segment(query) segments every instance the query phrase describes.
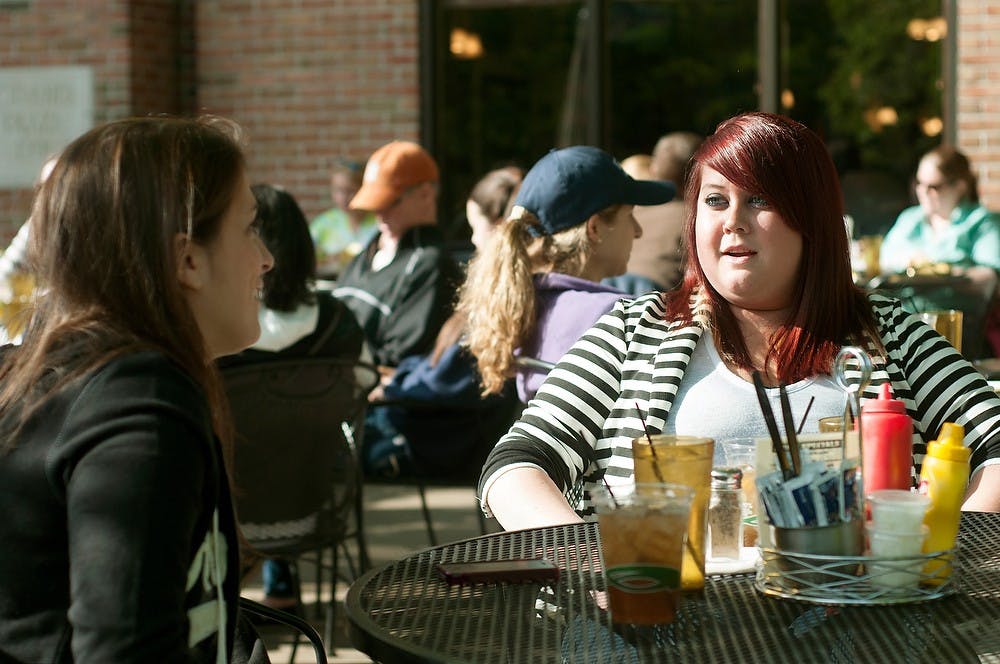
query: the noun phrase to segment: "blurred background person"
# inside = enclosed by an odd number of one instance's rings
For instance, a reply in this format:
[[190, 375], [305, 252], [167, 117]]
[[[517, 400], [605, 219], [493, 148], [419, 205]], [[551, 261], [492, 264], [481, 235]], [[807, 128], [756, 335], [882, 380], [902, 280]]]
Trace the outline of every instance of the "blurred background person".
[[940, 263], [961, 269], [984, 266], [992, 270], [1000, 270], [1000, 217], [980, 204], [976, 177], [966, 156], [952, 146], [940, 146], [926, 153], [920, 160], [914, 181], [914, 189], [919, 204], [902, 211], [881, 242], [879, 261], [882, 272], [901, 272], [911, 267], [918, 269]]
[[[914, 180], [914, 189], [919, 204], [906, 209], [901, 213], [880, 243], [877, 262], [881, 273], [906, 272], [912, 276], [930, 277], [930, 282], [916, 287], [907, 304], [917, 311], [957, 309], [964, 313], [961, 349], [966, 357], [975, 358], [1000, 351], [1000, 319], [996, 311], [997, 271], [1000, 267], [1000, 217], [980, 204], [977, 179], [966, 156], [951, 146], [940, 146], [928, 152], [920, 159]], [[962, 276], [965, 282], [943, 279], [935, 286], [934, 277]]]
[[[27, 315], [27, 308], [33, 296], [35, 284], [35, 274], [29, 260], [30, 228], [30, 218], [23, 223], [6, 249], [0, 257], [0, 342], [19, 343]], [[34, 186], [36, 193], [48, 178], [56, 163], [58, 155], [53, 155], [44, 162]]]
[[325, 279], [336, 279], [350, 261], [367, 243], [377, 230], [377, 223], [374, 215], [367, 211], [351, 209], [348, 204], [361, 186], [364, 163], [338, 156], [334, 161], [330, 174], [330, 193], [333, 206], [313, 219], [309, 227], [316, 248], [318, 274]]
[[[444, 325], [430, 355], [405, 357], [395, 371], [383, 373], [383, 383], [370, 394], [370, 400], [387, 402], [369, 410], [365, 434], [366, 473], [389, 476], [408, 473], [417, 467], [424, 474], [446, 475], [461, 472], [478, 473], [488, 451], [512, 421], [518, 402], [512, 388], [481, 398], [481, 387], [474, 357], [458, 343], [466, 322], [461, 312], [455, 312]], [[482, 251], [509, 212], [524, 172], [514, 166], [490, 171], [475, 184], [466, 203], [466, 214], [476, 252]]]
[[[635, 297], [651, 290], [668, 290], [678, 285], [682, 277], [684, 265], [683, 232], [685, 209], [682, 190], [678, 189], [678, 195], [669, 202], [654, 206], [636, 206], [632, 214], [642, 229], [642, 238], [633, 246], [625, 274], [607, 279], [604, 282]], [[688, 162], [701, 143], [703, 137], [690, 132], [671, 132], [660, 138], [654, 148], [648, 167], [648, 179], [677, 183], [682, 182]]]
[[404, 357], [429, 353], [442, 326], [452, 313], [454, 292], [460, 280], [460, 271], [447, 249], [437, 224], [439, 172], [435, 160], [418, 144], [406, 141], [394, 141], [376, 150], [368, 161], [362, 185], [350, 203], [351, 209], [372, 211], [377, 219], [378, 231], [342, 274], [333, 293], [350, 307], [364, 331], [375, 363], [388, 369], [395, 368]]
[[28, 260], [28, 249], [30, 234], [30, 223], [26, 221], [19, 229], [0, 258], [0, 300], [6, 302], [11, 299], [16, 289], [14, 283], [18, 278], [29, 277], [32, 273]]
[[466, 202], [466, 218], [471, 230], [471, 241], [476, 251], [481, 252], [497, 227], [503, 222], [513, 205], [514, 198], [524, 176], [523, 169], [513, 166], [509, 166], [490, 171], [477, 182], [471, 191]]
[[550, 151], [530, 169], [520, 187], [511, 214], [484, 249], [470, 263], [467, 279], [461, 288], [458, 309], [467, 318], [466, 344], [476, 359], [485, 394], [499, 393], [510, 378], [516, 375], [518, 394], [523, 403], [531, 399], [546, 375], [538, 370], [516, 369], [517, 354], [556, 363], [577, 338], [626, 294], [600, 282], [604, 278], [624, 273], [633, 242], [643, 234], [632, 214], [633, 206], [661, 204], [671, 199], [676, 191], [671, 183], [633, 180], [607, 152], [585, 145]]
[[224, 358], [222, 363], [226, 366], [251, 362], [306, 356], [329, 356], [356, 359], [368, 356], [363, 331], [349, 308], [327, 291], [314, 289], [317, 276], [317, 261], [305, 216], [292, 194], [280, 187], [268, 184], [255, 184], [252, 188], [258, 207], [259, 231], [262, 240], [274, 257], [274, 266], [263, 278], [262, 306], [259, 312], [261, 335], [257, 342], [240, 354]]
[[647, 180], [652, 179], [650, 172], [651, 155], [645, 154], [634, 154], [627, 157], [621, 161], [621, 167], [632, 178], [638, 180]]
[[[316, 277], [316, 256], [307, 221], [295, 198], [284, 189], [268, 184], [256, 184], [251, 188], [256, 199], [260, 237], [274, 258], [274, 267], [263, 276], [263, 306], [259, 309], [260, 338], [253, 346], [237, 355], [220, 358], [219, 365], [223, 368], [246, 364], [309, 356], [357, 359], [367, 356], [363, 332], [348, 307], [325, 291], [317, 291], [313, 288]], [[292, 608], [297, 602], [289, 562], [277, 559], [265, 559], [262, 566], [263, 603], [274, 608]]]

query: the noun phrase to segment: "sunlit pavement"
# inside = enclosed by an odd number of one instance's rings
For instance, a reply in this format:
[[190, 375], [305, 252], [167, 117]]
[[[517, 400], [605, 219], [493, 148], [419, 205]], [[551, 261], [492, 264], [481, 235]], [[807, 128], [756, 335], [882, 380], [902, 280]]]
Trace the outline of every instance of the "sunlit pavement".
[[[369, 552], [374, 566], [379, 566], [430, 546], [420, 507], [419, 495], [415, 487], [374, 484], [365, 487], [365, 525]], [[429, 488], [427, 493], [438, 543], [444, 543], [480, 535], [479, 523], [475, 510], [474, 490], [470, 488]], [[337, 664], [367, 663], [373, 661], [352, 647], [347, 636], [347, 624], [342, 605], [349, 585], [342, 581], [337, 584], [336, 596], [339, 602], [335, 635], [335, 651], [328, 660]], [[261, 627], [262, 636], [268, 645], [270, 658], [274, 664], [290, 663], [291, 648], [290, 633], [284, 628]], [[315, 589], [313, 568], [304, 565], [301, 571], [303, 579], [303, 600], [307, 608], [307, 617], [322, 635], [323, 617], [314, 615]], [[259, 600], [262, 594], [258, 571], [247, 580], [242, 592], [244, 596]], [[296, 651], [294, 664], [316, 662], [312, 648], [303, 641]], [[495, 522], [488, 525], [491, 531], [496, 529]]]

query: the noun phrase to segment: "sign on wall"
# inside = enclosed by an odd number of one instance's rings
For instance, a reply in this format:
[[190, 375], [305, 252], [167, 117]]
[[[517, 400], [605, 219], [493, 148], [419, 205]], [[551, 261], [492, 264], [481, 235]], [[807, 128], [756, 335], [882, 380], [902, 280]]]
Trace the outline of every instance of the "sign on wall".
[[53, 66], [49, 67], [0, 67], [0, 188], [11, 189], [27, 188], [32, 186], [44, 161], [93, 125], [94, 111], [93, 72], [90, 66]]

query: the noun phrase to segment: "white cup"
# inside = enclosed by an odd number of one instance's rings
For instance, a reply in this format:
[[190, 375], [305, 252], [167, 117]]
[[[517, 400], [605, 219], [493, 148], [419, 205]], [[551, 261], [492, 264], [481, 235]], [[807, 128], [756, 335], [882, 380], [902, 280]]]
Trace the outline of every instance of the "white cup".
[[[917, 533], [883, 532], [869, 526], [868, 531], [871, 557], [888, 559], [895, 558], [916, 557], [921, 555], [923, 542], [929, 531], [929, 527], [923, 524]], [[877, 563], [870, 563], [868, 571], [872, 584], [886, 587], [899, 588], [915, 587], [921, 579], [921, 570], [926, 561], [921, 558], [913, 562], [905, 560], [898, 561], [884, 560]]]
[[870, 493], [867, 498], [871, 510], [872, 524], [872, 529], [885, 533], [897, 533], [914, 535], [920, 533], [925, 514], [930, 504], [929, 496], [901, 489], [882, 489]]

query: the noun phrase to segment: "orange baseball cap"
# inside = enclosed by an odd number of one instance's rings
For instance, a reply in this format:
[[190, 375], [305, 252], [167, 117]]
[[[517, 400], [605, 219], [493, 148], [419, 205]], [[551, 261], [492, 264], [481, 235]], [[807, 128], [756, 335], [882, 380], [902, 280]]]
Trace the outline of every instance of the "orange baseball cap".
[[429, 181], [438, 182], [439, 174], [437, 165], [433, 158], [418, 144], [406, 141], [394, 141], [376, 150], [369, 159], [364, 173], [362, 185], [349, 204], [349, 208], [370, 211], [375, 211], [387, 208], [397, 200], [405, 191], [414, 186]]

